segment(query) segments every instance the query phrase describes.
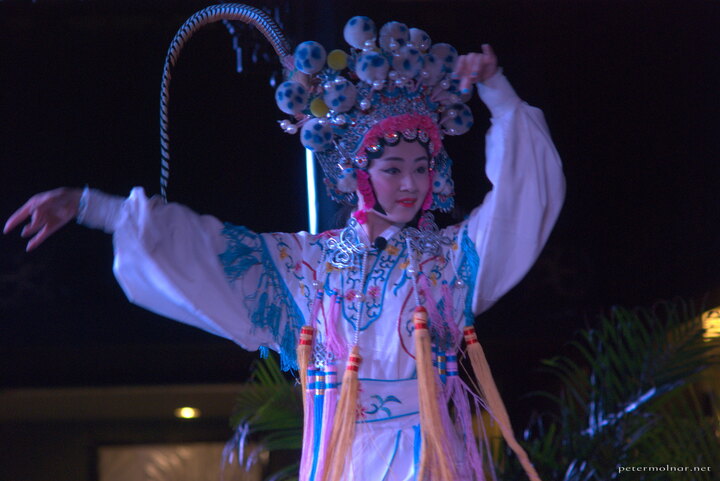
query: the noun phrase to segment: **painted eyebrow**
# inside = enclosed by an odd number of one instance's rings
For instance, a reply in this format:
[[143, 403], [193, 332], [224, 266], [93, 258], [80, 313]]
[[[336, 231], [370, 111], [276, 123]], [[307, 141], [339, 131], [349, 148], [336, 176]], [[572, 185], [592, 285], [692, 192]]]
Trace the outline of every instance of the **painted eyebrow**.
[[[405, 159], [401, 157], [386, 157], [384, 158], [380, 158], [377, 160], [390, 161], [404, 161]], [[424, 160], [429, 160], [427, 156], [423, 155], [413, 160], [417, 162]]]

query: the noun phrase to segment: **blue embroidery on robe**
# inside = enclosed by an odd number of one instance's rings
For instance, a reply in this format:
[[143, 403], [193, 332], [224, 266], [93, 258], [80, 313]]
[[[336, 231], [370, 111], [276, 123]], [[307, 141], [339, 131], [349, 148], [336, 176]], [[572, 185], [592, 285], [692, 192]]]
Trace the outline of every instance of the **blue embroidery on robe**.
[[384, 398], [379, 395], [374, 395], [370, 397], [378, 401], [371, 403], [372, 409], [365, 411], [365, 415], [372, 415], [378, 413], [378, 411], [382, 411], [386, 413], [387, 417], [392, 417], [392, 411], [385, 405], [392, 402], [402, 404], [402, 403], [396, 396], [390, 395]]
[[[232, 284], [245, 276], [250, 268], [258, 265], [262, 270], [256, 286], [248, 286], [247, 291], [252, 293], [244, 296], [244, 304], [248, 310], [247, 314], [253, 326], [270, 332], [280, 349], [281, 365], [282, 370], [297, 369], [296, 355], [297, 335], [303, 323], [303, 317], [270, 255], [263, 237], [243, 227], [226, 223], [222, 233], [227, 240], [227, 249], [219, 257], [228, 281]], [[268, 346], [260, 346], [260, 352], [263, 357], [267, 355]]]
[[465, 325], [471, 327], [474, 323], [474, 315], [472, 309], [472, 298], [475, 291], [475, 283], [480, 263], [480, 259], [474, 243], [470, 238], [467, 232], [467, 224], [463, 230], [461, 244], [461, 250], [463, 254], [461, 263], [458, 270], [458, 275], [467, 287], [467, 292], [464, 309]]

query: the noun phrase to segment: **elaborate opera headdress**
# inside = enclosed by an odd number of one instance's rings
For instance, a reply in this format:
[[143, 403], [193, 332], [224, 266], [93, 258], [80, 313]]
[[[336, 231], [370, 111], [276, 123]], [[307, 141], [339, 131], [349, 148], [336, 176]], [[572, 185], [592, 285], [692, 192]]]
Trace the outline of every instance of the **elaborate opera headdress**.
[[327, 53], [322, 45], [313, 41], [302, 42], [295, 50], [292, 77], [276, 89], [276, 101], [280, 109], [294, 118], [280, 122], [282, 128], [289, 133], [299, 132], [302, 144], [314, 153], [322, 167], [329, 196], [339, 202], [355, 205], [358, 186], [362, 192], [362, 172], [367, 168], [369, 159], [385, 145], [393, 145], [401, 139], [423, 142], [431, 155], [432, 189], [427, 208], [447, 211], [452, 208], [454, 191], [451, 176], [451, 161], [442, 145], [442, 136], [463, 134], [472, 126], [473, 118], [470, 110], [465, 104], [472, 94], [459, 91], [459, 81], [450, 78], [458, 56], [456, 49], [446, 43], [432, 44], [429, 36], [423, 31], [394, 21], [385, 24], [377, 34], [374, 22], [366, 17], [358, 16], [350, 19], [344, 27], [344, 38], [350, 46], [349, 53], [338, 49]]
[[188, 19], [173, 39], [166, 58], [161, 93], [161, 193], [165, 198], [170, 166], [168, 124], [169, 81], [181, 48], [194, 32], [206, 24], [221, 20], [238, 20], [255, 26], [269, 41], [279, 56], [288, 79], [277, 88], [275, 96], [278, 107], [292, 117], [279, 123], [286, 133], [299, 133], [302, 144], [314, 153], [323, 170], [328, 194], [335, 201], [351, 205], [357, 204], [357, 189], [363, 190], [364, 175], [371, 157], [386, 145], [393, 145], [402, 139], [423, 142], [431, 156], [431, 189], [423, 209], [449, 211], [453, 206], [454, 187], [451, 175], [451, 161], [441, 144], [444, 135], [459, 135], [467, 132], [473, 123], [472, 113], [466, 104], [472, 92], [459, 92], [459, 80], [450, 78], [458, 56], [456, 49], [446, 43], [433, 43], [424, 31], [396, 22], [385, 23], [377, 34], [373, 20], [360, 16], [351, 18], [344, 27], [344, 38], [350, 46], [349, 52], [337, 49], [329, 52], [316, 41], [301, 42], [292, 53], [280, 29], [263, 11], [245, 5], [223, 4], [203, 9]]

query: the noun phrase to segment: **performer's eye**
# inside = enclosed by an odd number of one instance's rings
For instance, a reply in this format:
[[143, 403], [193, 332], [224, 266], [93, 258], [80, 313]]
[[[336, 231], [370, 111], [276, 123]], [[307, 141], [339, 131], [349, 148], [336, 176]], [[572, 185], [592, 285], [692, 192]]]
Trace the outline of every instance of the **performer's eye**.
[[400, 169], [393, 167], [389, 168], [382, 171], [384, 172], [392, 175], [400, 173]]
[[418, 173], [423, 174], [427, 173], [428, 169], [428, 167], [426, 166], [421, 166], [416, 169], [417, 174]]

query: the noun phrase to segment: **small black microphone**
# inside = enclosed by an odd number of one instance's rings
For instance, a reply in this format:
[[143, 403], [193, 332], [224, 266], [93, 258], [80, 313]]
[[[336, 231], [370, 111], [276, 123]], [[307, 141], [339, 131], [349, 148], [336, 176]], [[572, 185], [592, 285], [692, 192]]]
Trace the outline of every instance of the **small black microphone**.
[[387, 239], [381, 236], [378, 236], [374, 241], [372, 246], [381, 251], [384, 250], [387, 245]]

